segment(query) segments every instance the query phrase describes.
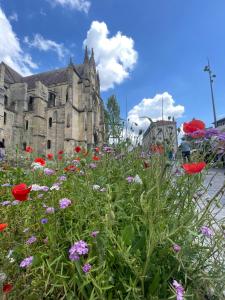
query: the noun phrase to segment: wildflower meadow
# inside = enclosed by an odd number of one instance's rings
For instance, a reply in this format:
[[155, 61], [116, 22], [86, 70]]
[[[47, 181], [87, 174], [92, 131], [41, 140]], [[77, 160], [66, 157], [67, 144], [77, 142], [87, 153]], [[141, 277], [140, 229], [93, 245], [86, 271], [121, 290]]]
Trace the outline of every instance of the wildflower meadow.
[[190, 163], [184, 163], [179, 159], [170, 162], [164, 153], [144, 151], [140, 146], [129, 149], [124, 141], [113, 148], [109, 146], [87, 150], [77, 145], [71, 157], [60, 151], [57, 155], [49, 154], [45, 157], [39, 157], [29, 145], [24, 154], [17, 153], [17, 158], [12, 164], [2, 163], [0, 174], [1, 193], [0, 204], [0, 274], [1, 296], [5, 299], [24, 299], [28, 300], [53, 299], [112, 300], [125, 299], [129, 300], [148, 299], [191, 299], [195, 300], [212, 299], [224, 299], [225, 281], [225, 262], [224, 257], [225, 247], [225, 219], [217, 219], [213, 212], [215, 207], [220, 205], [220, 199], [225, 189], [224, 185], [212, 199], [204, 200], [207, 189], [203, 182], [212, 160], [205, 161], [202, 150], [211, 138], [220, 139], [221, 133], [210, 134], [203, 128], [190, 127], [185, 128], [191, 139], [201, 145]]

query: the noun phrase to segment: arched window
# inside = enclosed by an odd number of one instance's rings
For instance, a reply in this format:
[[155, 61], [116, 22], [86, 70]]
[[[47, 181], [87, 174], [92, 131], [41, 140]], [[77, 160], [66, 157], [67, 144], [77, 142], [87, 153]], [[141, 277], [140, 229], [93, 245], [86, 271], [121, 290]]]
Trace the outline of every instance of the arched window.
[[67, 117], [66, 127], [69, 128], [70, 128], [71, 124], [71, 114], [68, 114]]
[[66, 98], [66, 102], [68, 102], [69, 98], [68, 91], [67, 89]]
[[53, 92], [49, 92], [48, 97], [48, 107], [54, 107], [55, 105], [55, 100], [56, 96]]
[[27, 131], [28, 129], [28, 125], [29, 127], [28, 120], [26, 120], [26, 122], [25, 127]]
[[5, 111], [4, 113], [4, 126], [6, 124], [7, 120], [7, 115]]
[[49, 121], [49, 128], [53, 127], [52, 126], [52, 118], [50, 116]]
[[48, 140], [47, 143], [47, 149], [51, 149], [51, 140]]
[[8, 99], [7, 95], [4, 95], [4, 106], [7, 107], [8, 105]]
[[28, 111], [33, 111], [34, 99], [34, 97], [30, 96], [29, 98], [28, 107]]

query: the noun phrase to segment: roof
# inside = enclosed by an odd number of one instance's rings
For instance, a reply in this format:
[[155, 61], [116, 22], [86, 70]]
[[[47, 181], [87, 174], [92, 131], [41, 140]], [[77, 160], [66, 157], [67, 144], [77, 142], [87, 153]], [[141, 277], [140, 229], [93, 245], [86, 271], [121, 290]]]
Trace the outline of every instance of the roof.
[[6, 64], [3, 61], [2, 64], [4, 64], [5, 68], [5, 77], [4, 79], [6, 83], [12, 84], [17, 82], [21, 82], [23, 77], [18, 73]]
[[[40, 81], [47, 86], [49, 86], [54, 84], [66, 82], [68, 79], [68, 67], [45, 72], [24, 77], [15, 71], [10, 67], [4, 63], [5, 67], [5, 82], [10, 84], [17, 83], [27, 83], [28, 85], [28, 89], [32, 89], [35, 88], [35, 83], [36, 81]], [[76, 65], [72, 64], [73, 68], [79, 77], [83, 78], [84, 72], [84, 65], [82, 64]]]
[[32, 89], [35, 87], [35, 83], [36, 81], [40, 81], [47, 86], [54, 84], [65, 82], [67, 81], [67, 68], [61, 68], [63, 69], [59, 69], [51, 71], [33, 75], [29, 76], [23, 77], [23, 82], [27, 83], [28, 85], [28, 89]]

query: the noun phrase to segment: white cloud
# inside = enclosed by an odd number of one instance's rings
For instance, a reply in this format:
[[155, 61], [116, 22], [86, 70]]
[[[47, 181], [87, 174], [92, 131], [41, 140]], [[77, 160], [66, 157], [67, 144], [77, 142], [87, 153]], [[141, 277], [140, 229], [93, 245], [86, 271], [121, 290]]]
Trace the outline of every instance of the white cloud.
[[101, 86], [101, 90], [105, 91], [115, 86], [113, 85], [122, 83], [125, 79], [129, 77], [129, 73], [134, 67], [137, 61], [138, 55], [134, 48], [134, 43], [133, 39], [124, 35], [123, 36], [121, 32], [117, 32], [113, 37], [108, 37], [109, 33], [106, 23], [103, 22], [93, 21], [89, 30], [87, 33], [87, 38], [84, 40], [83, 45], [94, 49], [96, 63], [100, 76]]
[[51, 3], [54, 4], [58, 4], [62, 6], [68, 7], [72, 9], [79, 10], [77, 11], [82, 11], [86, 13], [88, 13], [89, 10], [91, 5], [91, 2], [87, 0], [51, 0]]
[[[163, 100], [163, 117], [166, 121], [169, 117], [173, 117], [176, 119], [182, 117], [185, 109], [184, 106], [176, 104], [172, 96], [167, 92], [162, 93], [164, 94], [158, 94], [153, 98], [145, 98], [131, 109], [128, 113], [129, 124], [135, 123], [139, 124], [138, 125], [137, 129], [142, 129], [146, 130], [150, 123], [149, 119], [144, 118], [140, 118], [146, 116], [150, 118], [154, 121], [162, 119], [162, 98]], [[133, 127], [136, 128], [135, 124]]]
[[18, 21], [18, 14], [14, 12], [15, 13], [11, 13], [13, 14], [9, 16], [9, 20], [14, 21]]
[[3, 61], [10, 66], [15, 70], [21, 74], [24, 75], [28, 75], [32, 73], [31, 70], [33, 68], [37, 68], [37, 66], [32, 60], [30, 56], [23, 51], [20, 45], [20, 42], [13, 30], [11, 25], [9, 21], [4, 13], [0, 7], [0, 62]]
[[37, 48], [38, 50], [47, 52], [48, 51], [52, 51], [56, 52], [59, 58], [61, 59], [65, 57], [69, 52], [64, 46], [63, 44], [60, 44], [54, 41], [46, 39], [40, 34], [35, 34], [33, 40], [29, 39], [27, 36], [24, 38], [24, 42], [30, 47]]

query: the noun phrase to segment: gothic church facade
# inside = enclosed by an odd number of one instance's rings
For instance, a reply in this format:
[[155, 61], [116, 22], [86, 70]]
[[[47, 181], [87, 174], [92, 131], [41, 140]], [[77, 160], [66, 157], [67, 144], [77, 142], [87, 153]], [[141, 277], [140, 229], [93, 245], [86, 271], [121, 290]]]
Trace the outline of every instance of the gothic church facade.
[[97, 145], [101, 145], [104, 140], [104, 105], [100, 95], [100, 82], [98, 73], [96, 67], [93, 49], [90, 58], [86, 47], [84, 60], [83, 64], [75, 65], [71, 61], [67, 67], [47, 72], [24, 77], [19, 74], [3, 62], [0, 65], [0, 140], [4, 141], [6, 149], [13, 149], [18, 148], [23, 150], [28, 146], [32, 146], [37, 153], [45, 155], [49, 153], [57, 154], [61, 150], [68, 154], [73, 152], [75, 145], [82, 145], [87, 148]]

